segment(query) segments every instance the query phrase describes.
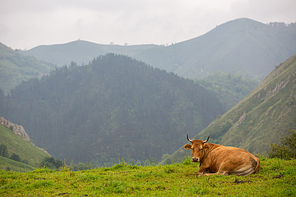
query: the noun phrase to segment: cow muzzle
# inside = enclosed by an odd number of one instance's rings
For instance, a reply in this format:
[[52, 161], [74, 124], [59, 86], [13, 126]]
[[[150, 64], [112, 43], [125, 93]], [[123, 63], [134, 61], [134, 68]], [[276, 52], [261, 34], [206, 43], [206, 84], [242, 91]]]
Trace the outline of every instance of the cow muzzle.
[[192, 158], [192, 162], [198, 162], [198, 158]]

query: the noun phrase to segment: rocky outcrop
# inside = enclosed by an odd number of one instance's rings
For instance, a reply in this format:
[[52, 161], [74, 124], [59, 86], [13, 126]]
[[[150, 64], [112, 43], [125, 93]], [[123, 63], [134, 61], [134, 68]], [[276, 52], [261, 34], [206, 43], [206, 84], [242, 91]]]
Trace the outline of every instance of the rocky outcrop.
[[36, 146], [35, 144], [30, 141], [29, 135], [28, 135], [23, 127], [23, 126], [15, 124], [7, 120], [3, 117], [0, 117], [0, 123], [5, 126], [9, 129], [13, 131], [15, 134], [20, 136], [25, 140], [31, 143], [32, 145], [40, 150], [41, 150], [50, 156], [50, 154], [45, 150]]
[[26, 133], [24, 128], [23, 127], [23, 126], [12, 123], [4, 118], [5, 117], [0, 117], [0, 123], [5, 126], [6, 126], [16, 134], [22, 137], [24, 140], [29, 141], [30, 141], [29, 135]]
[[281, 81], [280, 83], [276, 85], [274, 89], [269, 91], [266, 95], [264, 99], [265, 100], [266, 100], [272, 96], [278, 91], [279, 91], [280, 88], [285, 88], [286, 86], [289, 82], [289, 76], [287, 80], [286, 81], [285, 83], [285, 81]]
[[247, 116], [245, 112], [240, 118], [238, 122], [235, 124], [234, 128], [235, 128], [241, 124], [242, 124], [244, 120], [245, 120]]

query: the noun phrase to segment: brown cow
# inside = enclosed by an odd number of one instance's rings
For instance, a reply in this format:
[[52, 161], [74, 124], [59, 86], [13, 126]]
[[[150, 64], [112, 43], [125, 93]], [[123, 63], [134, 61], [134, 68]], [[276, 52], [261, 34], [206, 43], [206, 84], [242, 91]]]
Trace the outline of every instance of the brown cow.
[[204, 175], [237, 175], [241, 176], [253, 174], [258, 172], [260, 167], [260, 160], [252, 154], [242, 149], [234, 147], [228, 147], [221, 145], [209, 143], [206, 143], [210, 136], [205, 141], [199, 140], [190, 140], [187, 133], [187, 140], [192, 143], [184, 145], [184, 149], [192, 149], [192, 162], [199, 162], [199, 168], [198, 172], [199, 176]]

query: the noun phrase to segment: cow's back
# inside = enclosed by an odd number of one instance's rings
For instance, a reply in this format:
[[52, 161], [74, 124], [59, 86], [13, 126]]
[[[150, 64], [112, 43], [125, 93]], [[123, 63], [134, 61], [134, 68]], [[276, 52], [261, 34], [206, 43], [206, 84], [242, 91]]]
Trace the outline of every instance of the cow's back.
[[228, 147], [220, 145], [215, 146], [217, 147], [213, 146], [211, 151], [210, 152], [207, 156], [207, 162], [210, 162], [210, 169], [209, 167], [210, 172], [215, 173], [220, 171], [222, 173], [242, 175], [246, 175], [258, 172], [260, 164], [260, 160], [256, 157], [247, 151], [246, 150], [234, 147]]

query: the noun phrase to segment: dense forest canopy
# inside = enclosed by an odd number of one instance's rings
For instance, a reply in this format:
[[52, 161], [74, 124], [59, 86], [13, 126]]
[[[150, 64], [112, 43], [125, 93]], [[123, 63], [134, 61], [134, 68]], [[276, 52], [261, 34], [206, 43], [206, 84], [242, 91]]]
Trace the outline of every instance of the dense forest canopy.
[[58, 159], [65, 159], [69, 162], [73, 159], [75, 163], [92, 161], [96, 165], [103, 165], [110, 162], [118, 162], [118, 158], [138, 162], [142, 162], [150, 158], [161, 159], [163, 154], [171, 154], [186, 141], [185, 134], [196, 135], [220, 114], [225, 111], [213, 93], [191, 80], [183, 78], [171, 73], [150, 66], [122, 55], [107, 54], [94, 59], [88, 66], [77, 66], [73, 62], [69, 67], [65, 66], [54, 70], [49, 76], [45, 76], [41, 79], [32, 79], [19, 85], [7, 96], [0, 97], [5, 104], [1, 110], [7, 119], [24, 126], [27, 132], [37, 145], [45, 149], [53, 156]]
[[224, 108], [228, 110], [240, 101], [259, 85], [259, 80], [257, 79], [250, 79], [250, 78], [239, 75], [221, 72], [219, 72], [219, 71], [215, 73], [207, 76], [201, 79], [195, 79], [195, 82], [215, 92], [217, 95], [221, 103], [223, 104]]

